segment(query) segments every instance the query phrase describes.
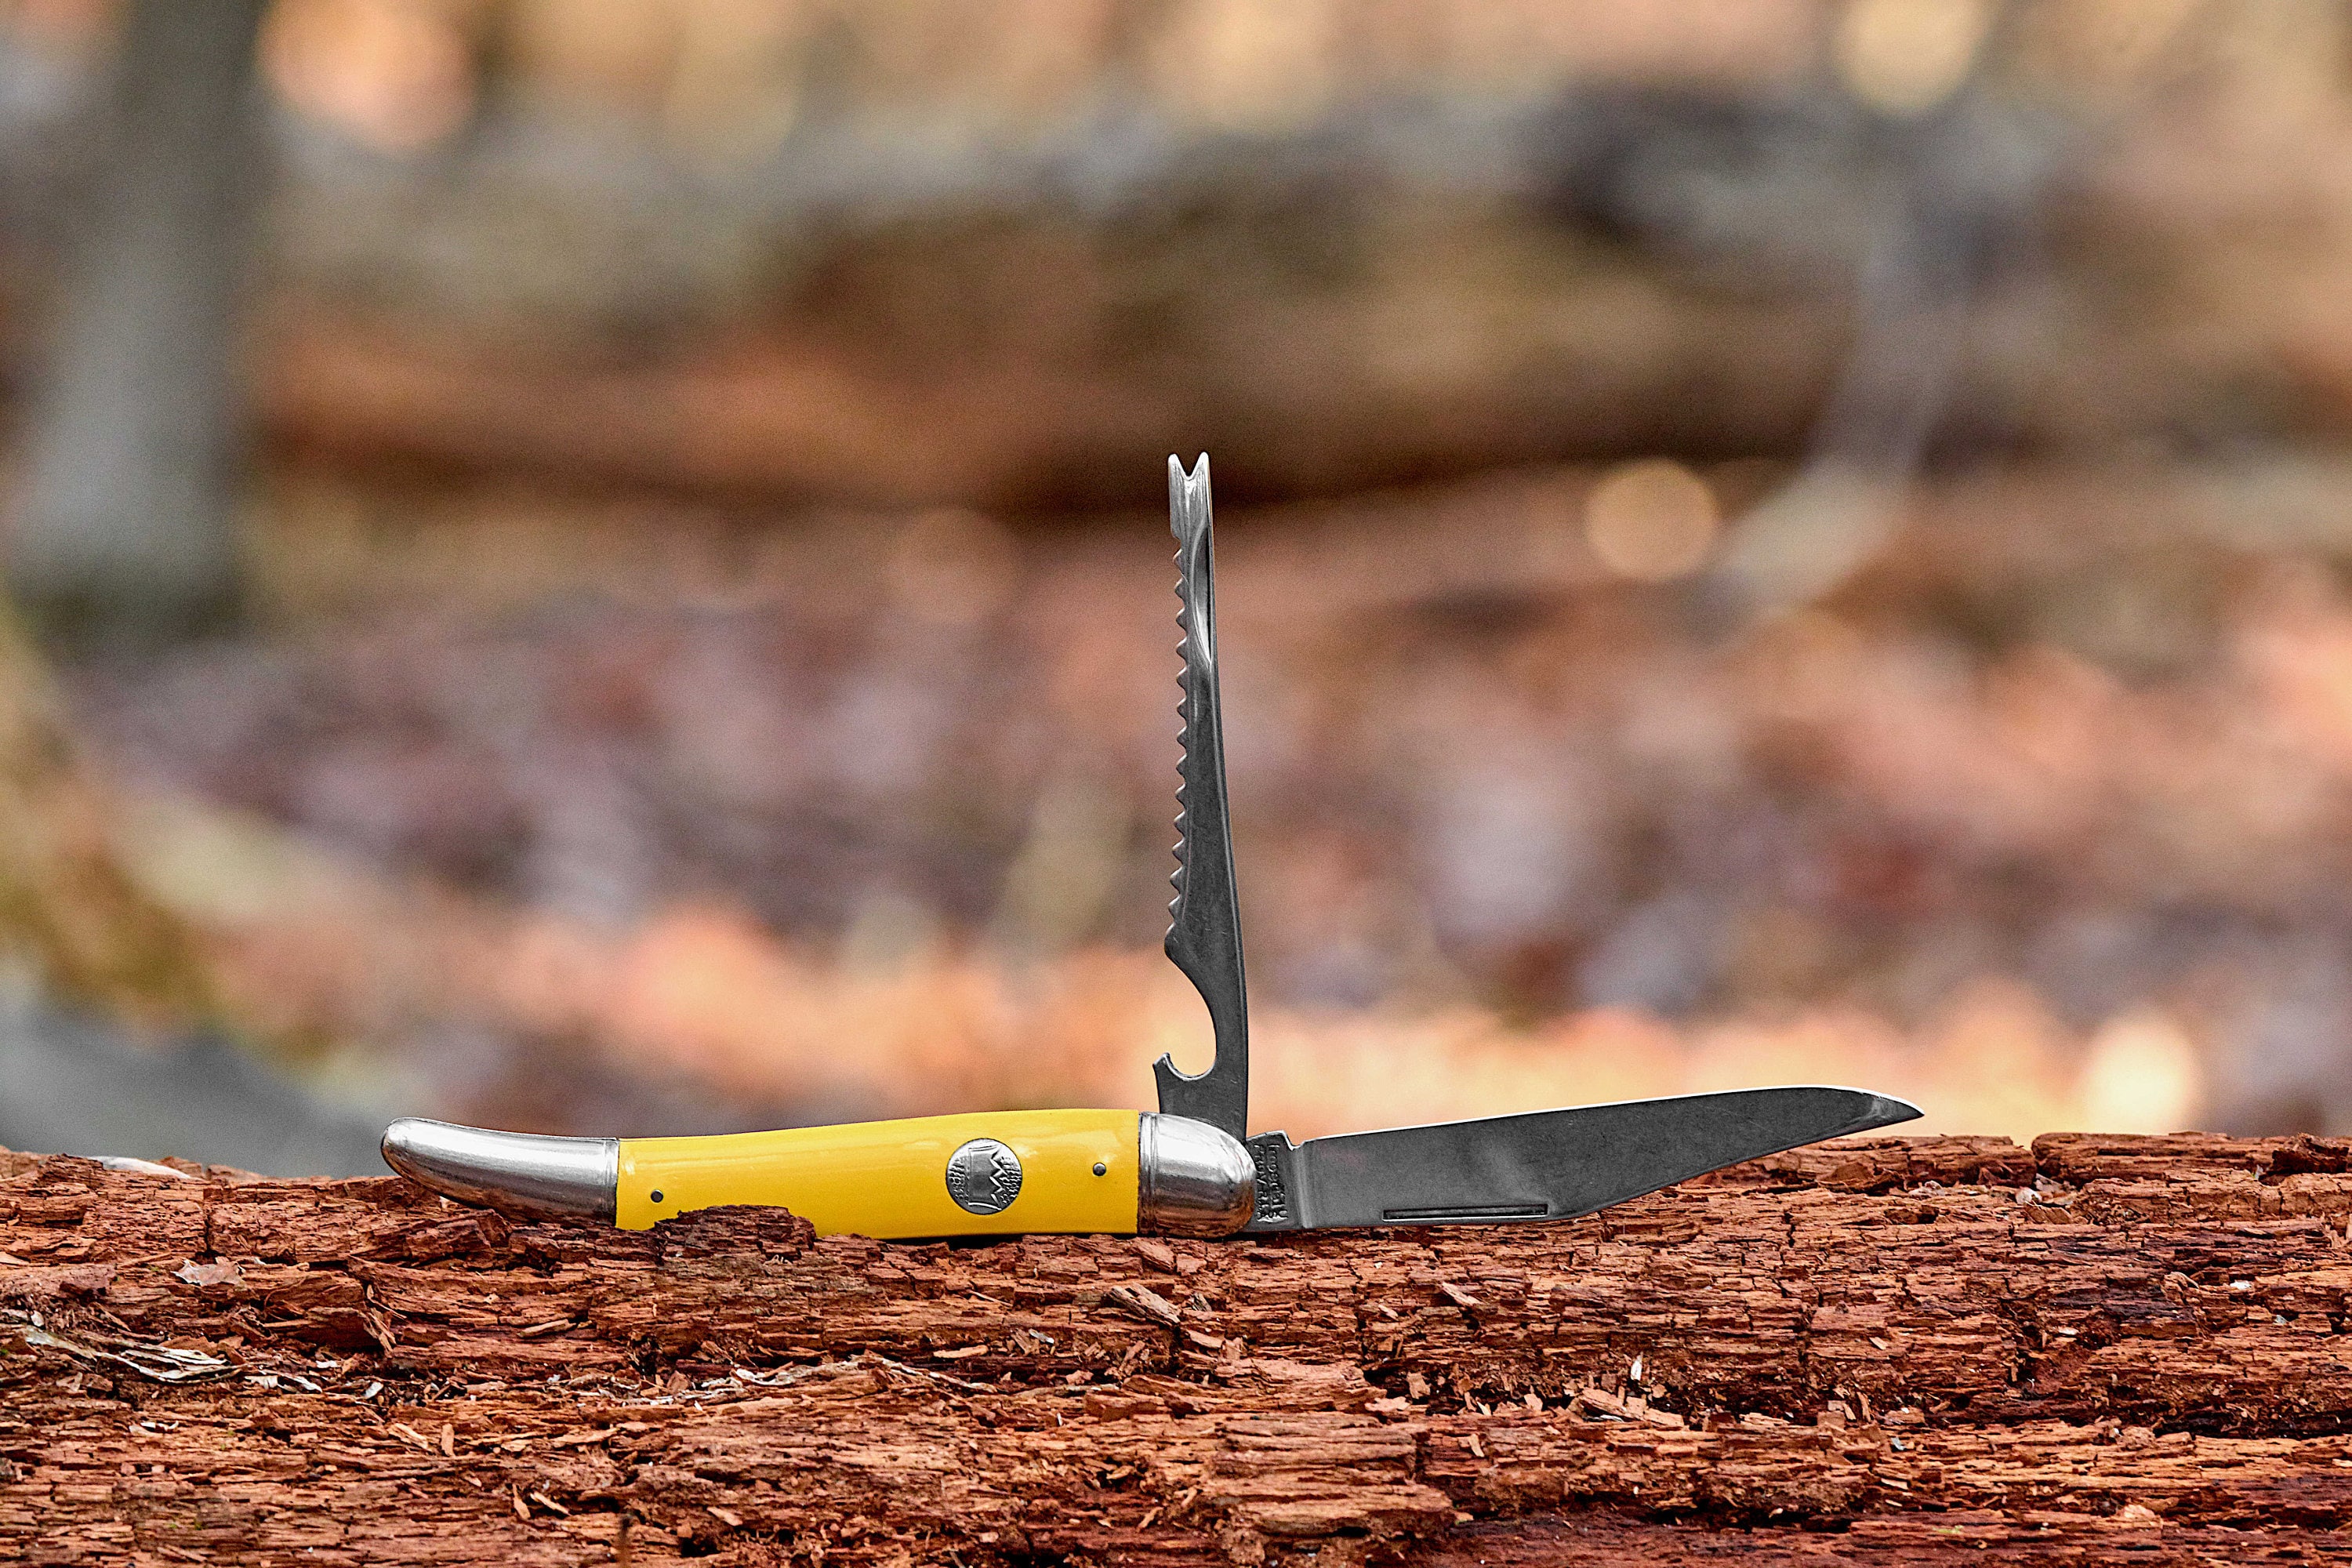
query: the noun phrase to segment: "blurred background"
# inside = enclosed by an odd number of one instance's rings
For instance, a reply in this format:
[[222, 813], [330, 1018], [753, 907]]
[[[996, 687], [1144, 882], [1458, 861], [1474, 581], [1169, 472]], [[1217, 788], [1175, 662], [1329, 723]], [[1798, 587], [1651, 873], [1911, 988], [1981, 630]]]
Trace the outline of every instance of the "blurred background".
[[1931, 1131], [2352, 1130], [2352, 12], [2326, 0], [12, 0], [0, 6], [0, 391], [11, 625], [0, 658], [0, 1143], [300, 1170], [368, 1170], [382, 1118], [408, 1111], [550, 1131], [651, 1133], [1020, 1105], [1148, 1105], [1154, 1055], [1206, 1065], [1206, 1018], [1163, 957], [1178, 672], [1164, 458], [1210, 451], [1217, 481], [1227, 742], [1257, 1047], [1254, 1123], [1298, 1134], [1773, 1081], [1850, 1081], [1917, 1100]]

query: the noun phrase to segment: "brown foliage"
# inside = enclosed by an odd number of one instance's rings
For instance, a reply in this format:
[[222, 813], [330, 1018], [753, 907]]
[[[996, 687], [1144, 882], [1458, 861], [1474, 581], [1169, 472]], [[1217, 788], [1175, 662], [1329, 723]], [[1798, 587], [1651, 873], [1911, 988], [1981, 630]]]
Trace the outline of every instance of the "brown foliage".
[[213, 1010], [212, 981], [185, 925], [127, 875], [110, 830], [112, 805], [79, 760], [39, 657], [9, 611], [0, 610], [0, 945], [31, 964], [57, 994], [147, 1024], [185, 1026], [208, 1017]]

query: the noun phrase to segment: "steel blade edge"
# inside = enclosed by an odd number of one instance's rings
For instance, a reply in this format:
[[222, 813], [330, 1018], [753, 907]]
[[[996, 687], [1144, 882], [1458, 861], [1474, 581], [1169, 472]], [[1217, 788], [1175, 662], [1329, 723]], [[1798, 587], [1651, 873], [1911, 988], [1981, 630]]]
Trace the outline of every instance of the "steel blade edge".
[[1901, 1099], [1841, 1086], [1800, 1085], [1624, 1101], [1331, 1136], [1293, 1146], [1283, 1133], [1269, 1133], [1247, 1141], [1257, 1173], [1258, 1201], [1252, 1231], [1440, 1224], [1495, 1224], [1571, 1218], [1731, 1164], [1915, 1119], [1920, 1110]]

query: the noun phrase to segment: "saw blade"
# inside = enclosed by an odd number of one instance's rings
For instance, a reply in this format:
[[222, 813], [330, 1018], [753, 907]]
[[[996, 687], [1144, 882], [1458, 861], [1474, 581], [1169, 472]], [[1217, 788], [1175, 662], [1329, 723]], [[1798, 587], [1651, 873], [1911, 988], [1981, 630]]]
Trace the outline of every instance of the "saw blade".
[[1166, 952], [1198, 990], [1209, 1013], [1214, 1035], [1214, 1060], [1205, 1074], [1184, 1075], [1165, 1054], [1154, 1065], [1160, 1110], [1213, 1124], [1238, 1140], [1246, 1137], [1248, 1073], [1246, 1006], [1241, 935], [1228, 816], [1216, 658], [1213, 525], [1208, 458], [1202, 454], [1190, 475], [1173, 455], [1169, 459], [1171, 524], [1177, 542], [1180, 651], [1182, 658], [1176, 860]]

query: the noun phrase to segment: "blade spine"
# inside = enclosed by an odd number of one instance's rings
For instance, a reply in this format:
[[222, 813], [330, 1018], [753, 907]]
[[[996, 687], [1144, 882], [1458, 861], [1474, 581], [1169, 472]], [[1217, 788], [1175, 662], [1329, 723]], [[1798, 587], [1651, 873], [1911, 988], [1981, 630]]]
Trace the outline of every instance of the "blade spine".
[[1592, 1111], [1629, 1106], [1661, 1104], [1776, 1093], [1790, 1090], [1822, 1090], [1853, 1094], [1906, 1107], [1912, 1114], [1875, 1125], [1895, 1125], [1925, 1115], [1916, 1106], [1900, 1098], [1843, 1085], [1806, 1083], [1759, 1086], [1737, 1089], [1696, 1091], [1678, 1095], [1644, 1097], [1413, 1124], [1359, 1130], [1349, 1132], [1326, 1134], [1292, 1145], [1300, 1150], [1336, 1140], [1507, 1122], [1578, 1111]]

